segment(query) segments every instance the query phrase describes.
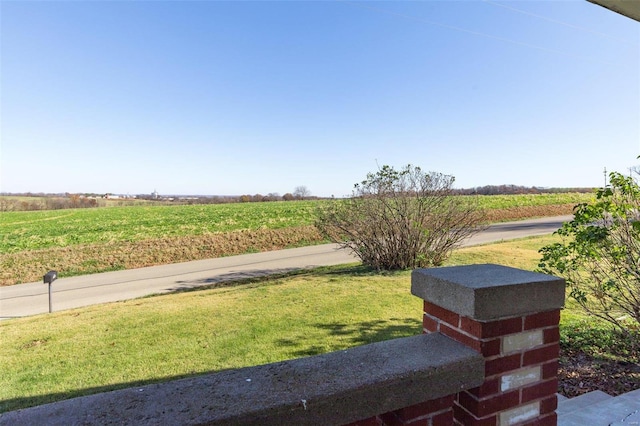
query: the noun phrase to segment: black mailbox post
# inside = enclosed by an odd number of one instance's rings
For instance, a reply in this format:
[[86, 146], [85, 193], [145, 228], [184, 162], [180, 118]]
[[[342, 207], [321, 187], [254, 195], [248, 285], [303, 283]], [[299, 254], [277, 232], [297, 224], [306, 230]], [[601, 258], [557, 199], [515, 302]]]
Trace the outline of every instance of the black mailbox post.
[[52, 290], [51, 285], [57, 278], [57, 272], [52, 270], [52, 271], [47, 272], [43, 277], [43, 283], [48, 284], [49, 302], [49, 313], [53, 312], [52, 311]]

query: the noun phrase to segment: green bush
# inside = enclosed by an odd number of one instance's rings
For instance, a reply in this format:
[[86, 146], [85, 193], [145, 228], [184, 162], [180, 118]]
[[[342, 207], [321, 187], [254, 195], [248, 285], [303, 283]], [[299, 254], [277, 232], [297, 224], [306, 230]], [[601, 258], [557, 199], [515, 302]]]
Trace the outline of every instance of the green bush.
[[572, 298], [590, 314], [608, 322], [620, 330], [629, 330], [640, 325], [640, 188], [634, 179], [617, 173], [610, 173], [610, 185], [597, 191], [595, 201], [591, 203], [582, 203], [575, 207], [573, 220], [564, 224], [557, 232], [564, 239], [560, 242], [546, 246], [541, 249], [542, 258], [539, 265], [541, 271], [565, 278]]

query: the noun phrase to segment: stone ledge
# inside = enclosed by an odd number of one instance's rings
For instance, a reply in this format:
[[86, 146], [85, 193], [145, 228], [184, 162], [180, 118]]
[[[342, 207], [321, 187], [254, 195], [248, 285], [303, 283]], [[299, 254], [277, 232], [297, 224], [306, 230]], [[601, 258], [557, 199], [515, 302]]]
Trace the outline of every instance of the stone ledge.
[[381, 342], [317, 356], [222, 372], [198, 377], [98, 394], [1, 414], [0, 425], [27, 425], [127, 424], [144, 425], [157, 424], [170, 425], [205, 424], [209, 425], [244, 424], [277, 425], [287, 424], [306, 425], [340, 425], [367, 418], [479, 386], [484, 380], [484, 360], [480, 354], [442, 335], [435, 333]]
[[413, 270], [411, 292], [415, 296], [453, 312], [480, 321], [486, 321], [547, 311], [561, 308], [564, 304], [565, 294], [565, 281], [561, 278], [493, 264], [446, 267]]

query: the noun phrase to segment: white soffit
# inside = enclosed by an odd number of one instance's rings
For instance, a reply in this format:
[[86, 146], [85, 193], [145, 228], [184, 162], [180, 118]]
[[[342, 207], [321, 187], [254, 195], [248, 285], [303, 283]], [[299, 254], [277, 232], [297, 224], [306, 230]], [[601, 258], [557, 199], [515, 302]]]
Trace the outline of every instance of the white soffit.
[[640, 0], [586, 0], [603, 7], [632, 19], [640, 22]]

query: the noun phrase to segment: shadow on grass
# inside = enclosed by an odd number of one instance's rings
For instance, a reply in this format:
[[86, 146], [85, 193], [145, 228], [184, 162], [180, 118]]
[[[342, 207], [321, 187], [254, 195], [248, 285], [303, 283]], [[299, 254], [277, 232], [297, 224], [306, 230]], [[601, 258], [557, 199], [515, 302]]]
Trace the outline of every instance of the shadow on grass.
[[2, 420], [2, 413], [33, 407], [45, 404], [59, 402], [65, 400], [122, 389], [140, 387], [176, 380], [190, 378], [210, 373], [197, 373], [191, 374], [179, 375], [155, 379], [127, 382], [120, 383], [109, 385], [78, 389], [68, 391], [51, 393], [42, 395], [29, 396], [0, 400], [0, 424], [5, 424]]
[[293, 276], [297, 276], [307, 271], [294, 268], [279, 268], [277, 269], [257, 269], [237, 271], [196, 280], [182, 280], [176, 281], [176, 286], [166, 289], [171, 293], [187, 292], [199, 290], [233, 286], [263, 282]]
[[[388, 321], [378, 320], [347, 324], [324, 324], [320, 323], [313, 325], [317, 328], [327, 330], [331, 336], [338, 337], [344, 342], [353, 347], [388, 340], [417, 335], [422, 333], [422, 324], [419, 320], [412, 318], [393, 318]], [[303, 357], [317, 355], [327, 352], [327, 347], [320, 345], [314, 345], [309, 347], [304, 348], [290, 352], [294, 357]], [[293, 339], [279, 339], [275, 343], [284, 347], [300, 347], [299, 343]]]
[[161, 295], [207, 290], [225, 287], [230, 287], [247, 286], [261, 284], [266, 284], [284, 279], [305, 276], [309, 277], [314, 276], [318, 277], [325, 276], [350, 276], [354, 277], [380, 275], [390, 275], [397, 272], [379, 272], [360, 264], [347, 264], [345, 265], [301, 268], [256, 269], [232, 272], [195, 280], [180, 280], [175, 282], [175, 286], [167, 288], [165, 292], [151, 294], [143, 297], [143, 298]]
[[[410, 318], [393, 318], [388, 321], [379, 320], [348, 324], [316, 324], [316, 327], [329, 331], [330, 335], [340, 337], [343, 342], [348, 343], [349, 348], [376, 342], [420, 334], [422, 330], [420, 321]], [[181, 375], [138, 381], [126, 382], [110, 385], [100, 386], [34, 396], [30, 396], [8, 399], [0, 401], [0, 425], [2, 422], [1, 413], [50, 403], [85, 396], [122, 389], [140, 387], [176, 380], [217, 373], [223, 370]], [[292, 358], [311, 356], [331, 352], [326, 346], [315, 345], [291, 352]], [[299, 343], [291, 339], [279, 339], [276, 344], [287, 347], [299, 347]]]

